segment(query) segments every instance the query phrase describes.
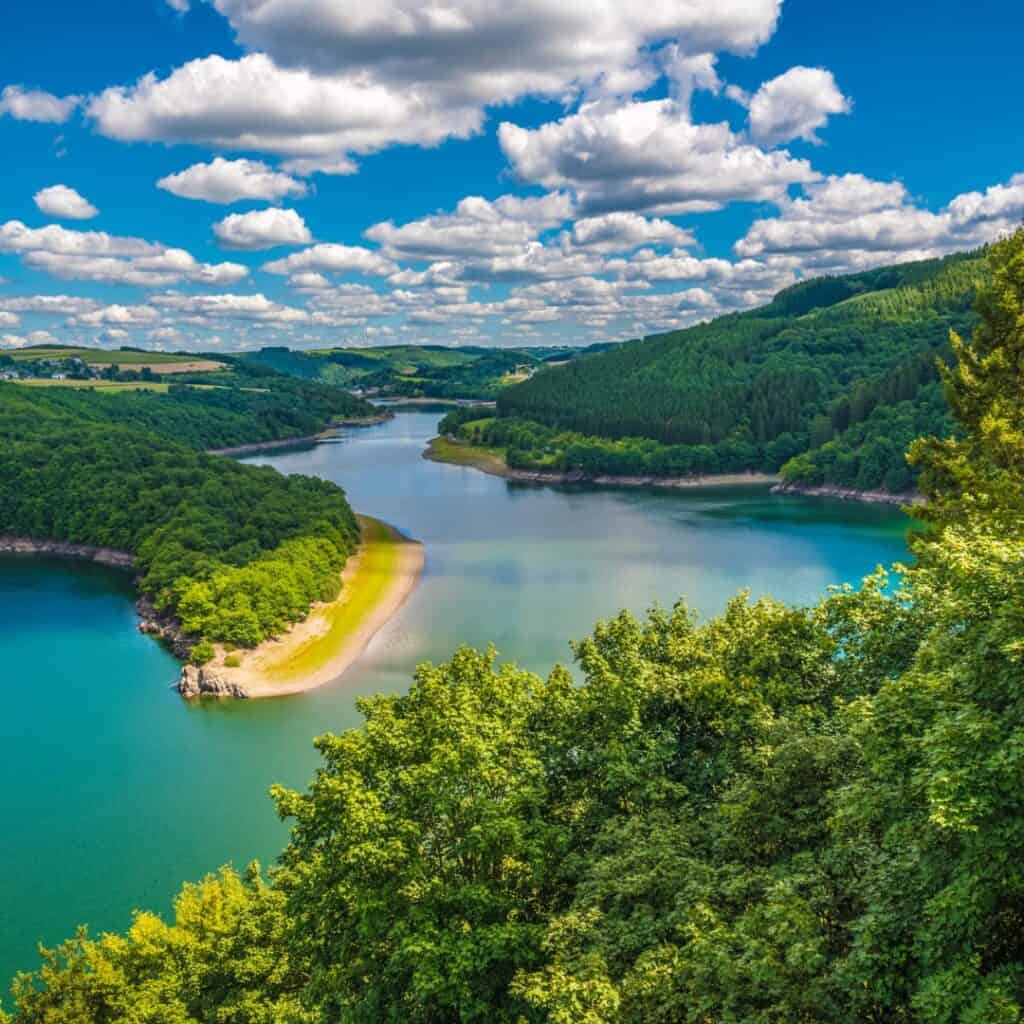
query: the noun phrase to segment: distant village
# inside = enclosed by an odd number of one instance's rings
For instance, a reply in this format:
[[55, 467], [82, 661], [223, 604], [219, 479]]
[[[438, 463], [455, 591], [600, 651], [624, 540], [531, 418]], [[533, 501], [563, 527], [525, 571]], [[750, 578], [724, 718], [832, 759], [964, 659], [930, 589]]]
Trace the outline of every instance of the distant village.
[[147, 367], [136, 369], [124, 368], [115, 363], [108, 365], [92, 365], [77, 357], [22, 359], [15, 360], [11, 356], [0, 354], [0, 381], [64, 380], [73, 381], [103, 380], [124, 381], [160, 381], [160, 376]]

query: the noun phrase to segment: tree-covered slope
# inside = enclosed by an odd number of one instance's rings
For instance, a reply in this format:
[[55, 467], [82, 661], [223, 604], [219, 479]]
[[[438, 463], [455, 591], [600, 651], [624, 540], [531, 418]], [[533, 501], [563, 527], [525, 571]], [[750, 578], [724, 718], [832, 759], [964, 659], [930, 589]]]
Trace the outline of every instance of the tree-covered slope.
[[273, 417], [261, 421], [240, 397], [238, 405], [210, 403], [208, 391], [111, 396], [58, 389], [39, 391], [0, 383], [0, 533], [124, 549], [135, 553], [143, 590], [163, 612], [180, 619], [185, 633], [196, 644], [195, 661], [210, 657], [210, 640], [251, 647], [305, 616], [312, 602], [337, 596], [341, 568], [358, 542], [359, 529], [341, 488], [325, 481], [301, 476], [285, 477], [273, 470], [244, 465], [194, 450], [210, 444], [261, 439], [269, 431], [290, 431], [289, 421]]
[[[868, 420], [878, 407], [920, 402], [935, 407], [936, 358], [949, 358], [949, 330], [969, 331], [974, 321], [974, 295], [984, 276], [983, 262], [972, 253], [801, 284], [781, 292], [770, 305], [684, 330], [628, 343], [613, 350], [542, 371], [498, 396], [499, 413], [582, 435], [608, 439], [647, 438], [669, 446], [711, 446], [728, 467], [775, 470], [792, 454], [810, 451], [832, 440], [854, 449], [863, 443], [864, 429], [856, 436], [845, 433]], [[861, 454], [854, 454], [864, 486], [881, 485], [893, 463], [860, 473]], [[818, 471], [826, 477], [836, 460], [824, 459]], [[910, 483], [906, 474], [892, 474], [894, 484]]]
[[62, 412], [88, 422], [117, 425], [160, 434], [197, 448], [215, 448], [315, 434], [335, 419], [369, 417], [378, 413], [370, 404], [339, 388], [298, 380], [257, 367], [233, 363], [231, 371], [175, 375], [166, 393], [143, 390], [130, 390], [113, 394], [87, 388], [60, 387], [30, 388], [15, 384], [0, 384], [8, 400], [0, 403], [0, 418], [17, 393], [19, 408], [28, 402], [45, 415], [48, 411]]

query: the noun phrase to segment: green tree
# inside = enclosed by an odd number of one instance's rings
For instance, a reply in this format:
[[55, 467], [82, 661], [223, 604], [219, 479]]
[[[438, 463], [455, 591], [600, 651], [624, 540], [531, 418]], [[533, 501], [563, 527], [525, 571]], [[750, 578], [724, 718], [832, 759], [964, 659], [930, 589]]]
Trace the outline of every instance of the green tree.
[[952, 342], [957, 364], [941, 370], [947, 400], [965, 435], [958, 439], [930, 439], [918, 442], [911, 450], [911, 461], [923, 467], [922, 488], [929, 501], [923, 515], [937, 525], [964, 519], [973, 514], [998, 515], [1003, 528], [1012, 529], [1024, 513], [1024, 369], [1024, 227], [991, 246], [987, 255], [991, 283], [980, 293], [978, 303], [979, 321], [968, 343], [953, 332]]
[[196, 885], [186, 885], [174, 904], [174, 924], [167, 924], [154, 915], [140, 912], [126, 935], [107, 935], [91, 941], [82, 928], [76, 937], [51, 950], [43, 950], [43, 965], [36, 975], [21, 975], [13, 985], [16, 1003], [15, 1024], [235, 1024], [312, 1024], [319, 1016], [303, 1007], [298, 997], [304, 981], [287, 948], [283, 896], [263, 882], [255, 864], [242, 877], [226, 869]]

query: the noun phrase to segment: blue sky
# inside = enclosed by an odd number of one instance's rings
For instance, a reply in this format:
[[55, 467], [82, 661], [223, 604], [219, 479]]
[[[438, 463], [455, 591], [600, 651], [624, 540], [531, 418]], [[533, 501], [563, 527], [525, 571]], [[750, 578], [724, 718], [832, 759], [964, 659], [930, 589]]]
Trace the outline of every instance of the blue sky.
[[197, 350], [412, 342], [550, 344], [626, 339], [757, 304], [796, 279], [971, 248], [1009, 229], [1024, 217], [1024, 155], [1018, 140], [1024, 68], [1018, 57], [1024, 13], [1010, 2], [825, 5], [807, 0], [505, 0], [379, 0], [143, 0], [131, 3], [17, 4], [0, 39], [0, 135], [8, 158], [0, 188], [0, 344], [8, 347], [50, 341]]

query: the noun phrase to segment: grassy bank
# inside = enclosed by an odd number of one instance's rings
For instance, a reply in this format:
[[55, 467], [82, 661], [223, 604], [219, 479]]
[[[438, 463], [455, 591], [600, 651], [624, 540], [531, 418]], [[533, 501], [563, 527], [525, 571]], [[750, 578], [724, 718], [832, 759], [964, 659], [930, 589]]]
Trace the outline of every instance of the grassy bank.
[[453, 442], [445, 437], [437, 437], [430, 442], [424, 454], [426, 458], [438, 462], [472, 467], [497, 475], [507, 475], [509, 469], [505, 457], [505, 448], [493, 448]]
[[337, 600], [313, 608], [309, 616], [280, 639], [269, 640], [250, 652], [233, 652], [242, 663], [236, 667], [224, 666], [225, 652], [219, 652], [214, 668], [232, 682], [240, 683], [250, 697], [277, 696], [309, 690], [339, 677], [360, 655], [376, 632], [396, 613], [413, 589], [422, 570], [423, 548], [386, 524], [370, 517], [358, 516], [362, 534], [360, 547], [345, 566], [342, 591]]

